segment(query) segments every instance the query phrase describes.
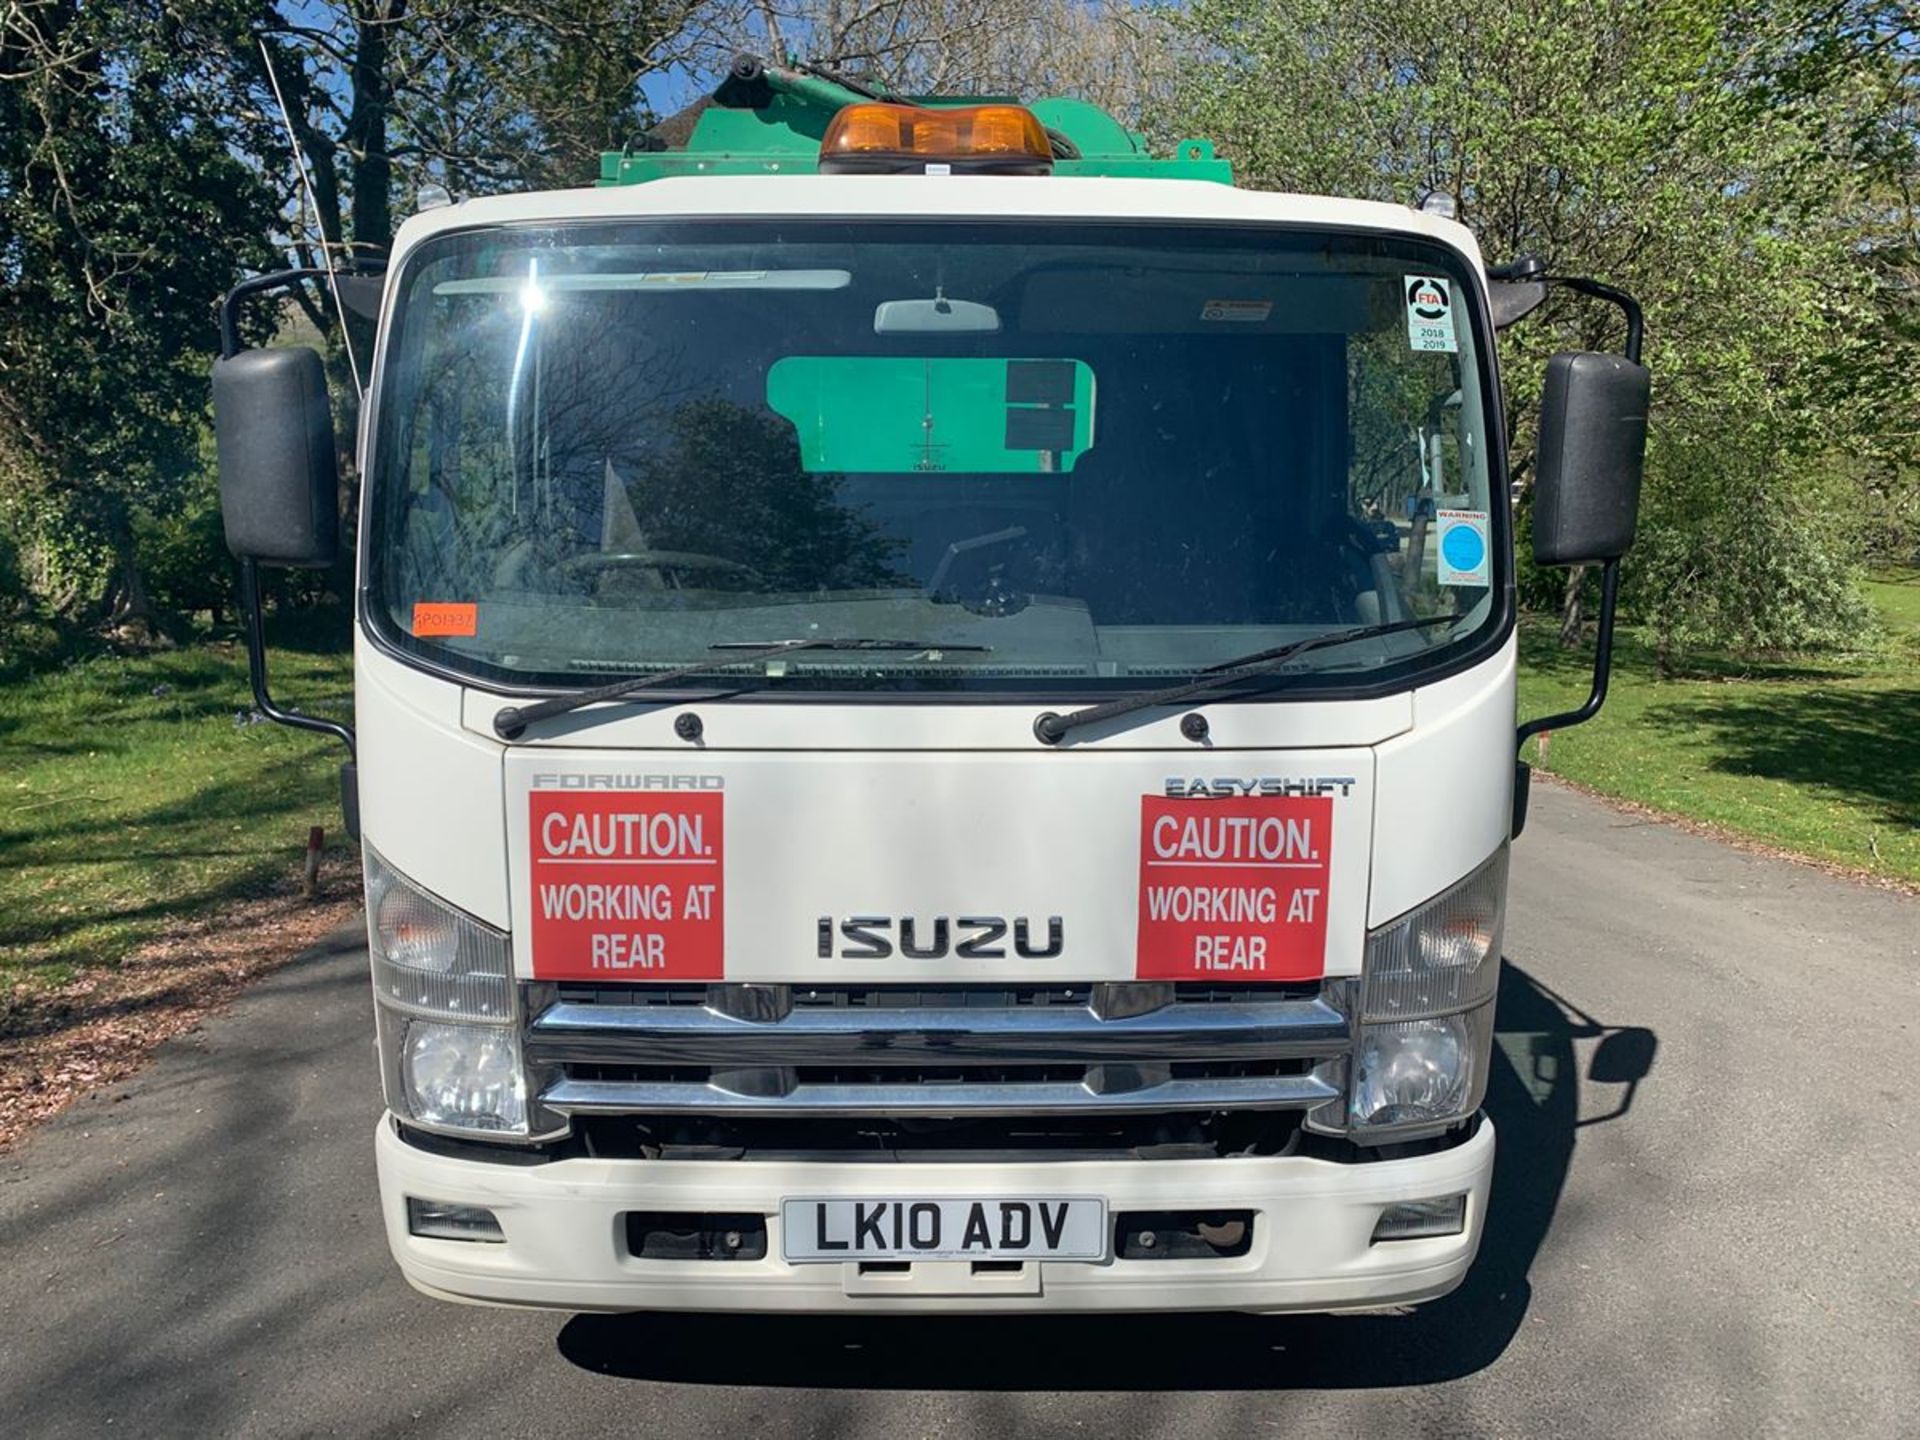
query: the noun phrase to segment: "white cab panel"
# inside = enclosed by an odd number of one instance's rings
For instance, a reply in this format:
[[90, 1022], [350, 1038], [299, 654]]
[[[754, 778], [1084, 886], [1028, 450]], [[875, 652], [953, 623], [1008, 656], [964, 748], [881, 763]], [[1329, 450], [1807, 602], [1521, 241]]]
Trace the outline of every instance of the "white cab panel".
[[1507, 837], [1511, 825], [1517, 640], [1511, 635], [1500, 654], [1476, 667], [1413, 692], [1414, 726], [1408, 733], [1381, 744], [1375, 752], [1378, 795], [1375, 814], [1376, 852], [1368, 924], [1376, 927], [1416, 906], [1473, 870]]
[[506, 851], [501, 808], [501, 744], [461, 731], [459, 686], [401, 665], [362, 639], [356, 646], [355, 688], [362, 837], [407, 876], [455, 906], [498, 928], [508, 928]]

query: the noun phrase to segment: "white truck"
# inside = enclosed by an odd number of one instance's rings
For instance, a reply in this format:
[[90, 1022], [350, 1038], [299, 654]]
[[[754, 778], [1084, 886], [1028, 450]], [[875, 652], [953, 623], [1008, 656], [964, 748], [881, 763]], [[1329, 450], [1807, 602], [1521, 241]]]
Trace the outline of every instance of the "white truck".
[[[1439, 210], [1240, 190], [1202, 140], [1160, 159], [1107, 115], [1077, 102], [909, 102], [821, 70], [742, 59], [683, 144], [607, 156], [598, 188], [471, 199], [409, 219], [386, 267], [359, 439], [354, 728], [284, 709], [268, 692], [257, 567], [330, 564], [340, 531], [329, 393], [311, 350], [240, 348], [236, 304], [313, 272], [258, 277], [231, 296], [214, 386], [227, 539], [241, 561], [256, 702], [267, 715], [345, 740], [344, 802], [363, 851], [383, 1114], [374, 1137], [386, 1234], [407, 1280], [437, 1297], [591, 1311], [1326, 1311], [1418, 1303], [1459, 1284], [1480, 1242], [1496, 1140], [1485, 1114], [1510, 843], [1524, 817], [1526, 768], [1516, 764], [1514, 530], [1494, 334], [1554, 283], [1533, 261], [1488, 276], [1472, 236]], [[1637, 307], [1603, 285], [1567, 282], [1628, 312], [1627, 355], [1562, 354], [1547, 373], [1531, 517], [1540, 562], [1600, 564], [1607, 582], [1593, 695], [1574, 724], [1603, 699], [1617, 563], [1632, 537], [1648, 400]]]

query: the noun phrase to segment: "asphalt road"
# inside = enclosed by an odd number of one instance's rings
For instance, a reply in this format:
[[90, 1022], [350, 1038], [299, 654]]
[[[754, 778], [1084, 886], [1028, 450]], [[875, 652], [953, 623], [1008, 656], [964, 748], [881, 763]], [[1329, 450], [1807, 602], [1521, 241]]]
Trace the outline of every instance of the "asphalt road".
[[362, 954], [351, 935], [277, 975], [129, 1084], [84, 1103], [0, 1164], [0, 1433], [11, 1435], [380, 1433], [851, 1436], [1254, 1436], [1266, 1434], [1920, 1434], [1920, 1044], [1920, 902], [1726, 848], [1546, 789], [1516, 855], [1493, 1109], [1502, 1141], [1488, 1240], [1466, 1288], [1407, 1317], [783, 1321], [571, 1316], [458, 1308], [416, 1297], [391, 1266], [377, 1222], [370, 1136], [377, 1108]]

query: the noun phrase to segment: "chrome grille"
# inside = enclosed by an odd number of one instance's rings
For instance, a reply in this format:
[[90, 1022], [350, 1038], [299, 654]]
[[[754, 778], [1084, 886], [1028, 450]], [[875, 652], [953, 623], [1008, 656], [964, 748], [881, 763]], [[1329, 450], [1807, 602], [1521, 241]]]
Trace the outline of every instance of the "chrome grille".
[[1074, 987], [837, 987], [725, 985], [702, 987], [564, 987], [531, 1023], [525, 1040], [528, 1062], [554, 1076], [541, 1095], [547, 1108], [571, 1115], [724, 1115], [937, 1117], [1298, 1110], [1336, 1097], [1349, 1034], [1345, 1015], [1315, 987], [1269, 987], [1257, 990], [1142, 984]]

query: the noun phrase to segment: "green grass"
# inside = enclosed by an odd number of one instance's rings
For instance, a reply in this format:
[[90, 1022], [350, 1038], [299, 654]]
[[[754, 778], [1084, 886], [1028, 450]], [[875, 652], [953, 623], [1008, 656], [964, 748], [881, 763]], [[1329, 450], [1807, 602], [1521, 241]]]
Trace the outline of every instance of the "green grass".
[[[210, 643], [135, 657], [102, 655], [0, 684], [0, 1013], [22, 985], [29, 994], [69, 980], [81, 964], [111, 964], [172, 926], [297, 876], [310, 824], [326, 825], [330, 850], [341, 844], [336, 772], [344, 753], [336, 742], [265, 723], [236, 726], [236, 712], [250, 711], [243, 650], [237, 643]], [[338, 718], [347, 718], [351, 671], [348, 654], [281, 649], [272, 654], [276, 698]]]
[[1875, 572], [1865, 587], [1870, 598], [1880, 611], [1897, 647], [1920, 663], [1920, 566], [1906, 569], [1883, 569]]
[[[1879, 572], [1867, 588], [1888, 626], [1887, 644], [1874, 654], [1741, 664], [1721, 658], [1700, 659], [1683, 678], [1658, 679], [1650, 652], [1632, 635], [1621, 637], [1610, 696], [1598, 720], [1552, 736], [1545, 768], [1599, 791], [1712, 825], [1797, 853], [1909, 882], [1920, 882], [1920, 570]], [[1591, 657], [1559, 651], [1549, 622], [1523, 627], [1520, 713], [1529, 716], [1568, 708], [1585, 695]]]

